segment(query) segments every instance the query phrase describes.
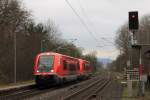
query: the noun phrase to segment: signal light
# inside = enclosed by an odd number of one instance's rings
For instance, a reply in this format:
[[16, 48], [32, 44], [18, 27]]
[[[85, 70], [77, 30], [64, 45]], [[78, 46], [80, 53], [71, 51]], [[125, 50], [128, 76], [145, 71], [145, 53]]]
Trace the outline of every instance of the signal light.
[[133, 12], [129, 12], [129, 30], [138, 30], [139, 26], [138, 13], [138, 11], [131, 11]]

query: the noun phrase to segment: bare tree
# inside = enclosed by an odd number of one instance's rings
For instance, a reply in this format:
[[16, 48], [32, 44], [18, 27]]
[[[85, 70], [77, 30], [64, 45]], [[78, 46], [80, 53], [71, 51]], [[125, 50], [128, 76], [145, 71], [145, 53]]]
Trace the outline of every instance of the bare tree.
[[[129, 38], [130, 40], [129, 36], [128, 25], [126, 22], [117, 32], [116, 40], [115, 40], [117, 48], [121, 51], [121, 53], [117, 59], [116, 59], [115, 63], [118, 64], [115, 66], [119, 66], [123, 61], [124, 63], [125, 64], [121, 66], [126, 66], [125, 62], [130, 58], [128, 58], [129, 54]], [[138, 31], [137, 31], [135, 35], [136, 35], [136, 37], [138, 44], [149, 44], [150, 42], [150, 15], [147, 15], [143, 16], [140, 20], [140, 25], [139, 25], [140, 27]], [[132, 64], [133, 68], [135, 66], [139, 66], [139, 59], [138, 61], [139, 57], [139, 51], [136, 49], [132, 48], [132, 54], [129, 55], [132, 56], [132, 60], [133, 66]], [[145, 66], [149, 66], [147, 62], [149, 62], [148, 61], [147, 59], [146, 61], [145, 55], [146, 51], [150, 49], [150, 47], [148, 46], [143, 46], [142, 49], [142, 55], [143, 63]], [[147, 63], [147, 65], [145, 64]]]
[[5, 76], [8, 76], [8, 80], [11, 81], [13, 74], [13, 62], [14, 52], [12, 48], [13, 48], [14, 41], [13, 43], [14, 35], [15, 32], [18, 35], [22, 29], [24, 23], [25, 23], [28, 16], [28, 14], [25, 10], [21, 9], [20, 3], [16, 0], [0, 0], [0, 30], [1, 34], [0, 41], [0, 55], [1, 53], [0, 62], [1, 62], [0, 64], [2, 72], [5, 73]]
[[35, 22], [31, 17], [30, 13], [23, 8], [21, 6], [21, 2], [18, 0], [0, 0], [0, 35], [1, 33], [0, 40], [0, 82], [12, 82], [14, 78], [14, 36], [16, 36], [16, 50], [17, 74], [17, 80], [26, 80], [33, 79], [33, 73], [34, 59], [37, 54], [41, 52], [41, 44], [44, 39], [43, 45], [44, 49], [44, 51], [54, 51], [60, 46], [67, 49], [62, 49], [58, 51], [57, 52], [75, 57], [82, 57], [82, 51], [73, 44], [63, 40], [61, 37], [61, 33], [58, 27], [51, 21], [46, 22], [48, 23], [35, 23]]
[[128, 45], [129, 41], [129, 33], [127, 24], [123, 24], [125, 25], [121, 26], [121, 29], [120, 27], [116, 34], [116, 38], [115, 42], [118, 49], [122, 52], [126, 54], [128, 53], [128, 47], [129, 43]]

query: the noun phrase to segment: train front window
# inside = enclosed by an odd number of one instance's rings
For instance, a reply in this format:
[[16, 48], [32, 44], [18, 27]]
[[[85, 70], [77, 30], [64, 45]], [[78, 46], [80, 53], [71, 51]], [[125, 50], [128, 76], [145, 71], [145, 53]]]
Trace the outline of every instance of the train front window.
[[50, 71], [53, 66], [54, 60], [54, 56], [50, 55], [42, 55], [41, 57], [40, 55], [38, 66], [38, 71], [41, 72], [50, 72]]

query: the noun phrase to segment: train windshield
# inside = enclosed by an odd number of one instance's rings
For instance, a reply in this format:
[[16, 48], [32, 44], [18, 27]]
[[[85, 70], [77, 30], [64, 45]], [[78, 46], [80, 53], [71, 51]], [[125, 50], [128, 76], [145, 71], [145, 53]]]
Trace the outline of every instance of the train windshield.
[[38, 71], [41, 72], [50, 72], [51, 68], [53, 67], [54, 57], [53, 55], [42, 55], [41, 57], [40, 55], [38, 66]]

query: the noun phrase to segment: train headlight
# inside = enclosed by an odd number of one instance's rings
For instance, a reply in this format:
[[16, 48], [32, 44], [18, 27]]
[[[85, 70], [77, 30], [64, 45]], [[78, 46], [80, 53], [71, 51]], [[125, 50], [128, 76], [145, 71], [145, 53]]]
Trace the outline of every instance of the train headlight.
[[51, 72], [54, 72], [54, 70], [51, 70]]
[[39, 70], [36, 71], [39, 72]]

